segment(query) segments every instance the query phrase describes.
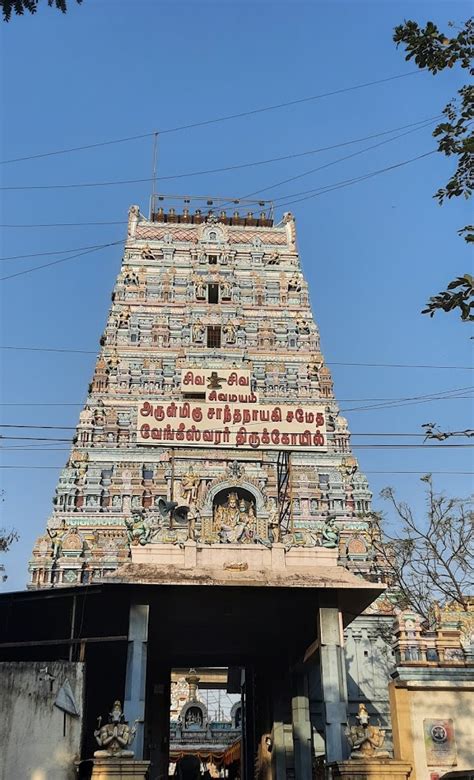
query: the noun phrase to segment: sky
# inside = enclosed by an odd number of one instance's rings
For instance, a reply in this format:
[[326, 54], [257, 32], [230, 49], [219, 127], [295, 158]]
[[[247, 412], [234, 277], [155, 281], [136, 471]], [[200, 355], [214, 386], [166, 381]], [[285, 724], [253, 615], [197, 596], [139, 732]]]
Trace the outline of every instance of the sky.
[[[432, 20], [444, 29], [449, 19], [461, 23], [470, 13], [469, 2], [292, 2], [229, 0], [189, 2], [85, 0], [80, 7], [70, 0], [66, 16], [41, 2], [36, 16], [15, 17], [1, 29], [2, 161], [159, 131], [157, 189], [161, 193], [242, 197], [252, 192], [289, 203], [294, 193], [321, 188], [423, 155], [437, 147], [431, 133], [437, 115], [465, 81], [465, 72], [422, 73], [392, 44], [392, 28], [405, 19]], [[469, 447], [365, 449], [356, 444], [423, 444], [421, 424], [435, 421], [445, 431], [472, 427], [472, 344], [468, 328], [456, 315], [421, 316], [428, 295], [439, 292], [452, 277], [469, 271], [469, 250], [455, 231], [472, 220], [470, 204], [459, 199], [440, 207], [432, 196], [453, 172], [454, 162], [436, 153], [366, 180], [275, 209], [277, 221], [288, 208], [296, 215], [299, 249], [324, 352], [333, 372], [336, 396], [354, 434], [353, 443], [362, 470], [367, 472], [377, 510], [386, 509], [379, 491], [388, 484], [422, 516], [425, 501], [419, 473], [433, 472], [436, 487], [450, 495], [466, 496], [472, 489], [473, 456]], [[2, 190], [1, 217], [2, 228], [1, 259], [1, 426], [75, 425], [87, 391], [121, 259], [121, 244], [8, 279], [2, 278], [77, 253], [82, 248], [123, 241], [128, 207], [135, 202], [147, 214], [151, 184], [146, 181], [112, 186]], [[68, 442], [24, 441], [12, 438], [1, 440], [2, 525], [16, 528], [21, 538], [4, 557], [9, 576], [3, 589], [23, 589], [28, 579], [27, 564], [35, 538], [44, 532], [59, 473], [68, 456]], [[2, 188], [151, 179], [153, 139], [149, 138], [0, 165]], [[398, 129], [394, 132], [358, 143], [287, 160], [212, 174], [188, 174], [301, 153]], [[377, 399], [411, 398], [461, 388], [464, 398], [374, 408]], [[226, 121], [170, 132], [165, 130], [306, 98], [311, 100]], [[70, 438], [71, 432], [1, 427], [1, 435]], [[36, 225], [111, 221], [119, 224], [42, 227]], [[367, 367], [362, 363], [452, 367], [446, 368]], [[405, 134], [424, 119], [432, 124]], [[343, 90], [383, 79], [390, 80], [357, 89]], [[271, 186], [303, 173], [296, 181]]]

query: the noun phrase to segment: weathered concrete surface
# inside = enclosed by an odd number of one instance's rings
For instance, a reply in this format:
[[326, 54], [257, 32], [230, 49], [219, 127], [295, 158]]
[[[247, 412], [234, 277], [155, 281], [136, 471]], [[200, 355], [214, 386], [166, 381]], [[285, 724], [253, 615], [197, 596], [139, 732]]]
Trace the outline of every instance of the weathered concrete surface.
[[123, 759], [107, 759], [95, 758], [92, 775], [92, 780], [145, 780], [147, 771], [150, 765], [150, 761], [138, 761]]
[[61, 661], [48, 662], [0, 662], [0, 746], [0, 780], [75, 780], [74, 760], [79, 759], [82, 727], [82, 716], [75, 717], [62, 711], [54, 703], [58, 693], [65, 680], [69, 681], [78, 710], [82, 715], [84, 687], [84, 664]]

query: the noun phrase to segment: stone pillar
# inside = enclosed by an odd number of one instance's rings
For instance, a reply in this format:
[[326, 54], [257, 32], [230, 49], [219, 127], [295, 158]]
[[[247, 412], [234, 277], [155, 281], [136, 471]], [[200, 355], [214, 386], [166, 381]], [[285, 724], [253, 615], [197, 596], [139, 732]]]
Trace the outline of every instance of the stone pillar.
[[292, 731], [291, 725], [292, 719], [290, 682], [288, 668], [280, 667], [274, 677], [274, 683], [272, 692], [273, 716], [273, 729], [272, 768], [274, 780], [285, 780], [292, 775], [294, 762]]
[[124, 714], [131, 725], [138, 718], [136, 737], [132, 746], [136, 759], [143, 759], [144, 729], [145, 699], [147, 663], [147, 653], [149, 605], [145, 604], [130, 604], [127, 662], [125, 688]]
[[252, 777], [254, 773], [256, 752], [255, 719], [255, 670], [250, 666], [245, 668], [245, 680], [243, 688], [242, 715], [242, 735], [243, 751], [242, 773], [244, 777]]
[[320, 655], [320, 668], [325, 728], [325, 736], [326, 758], [327, 762], [341, 761], [349, 756], [348, 744], [344, 733], [344, 729], [347, 723], [347, 686], [345, 670], [341, 616], [335, 599], [321, 597], [321, 605], [318, 611], [318, 635]]
[[312, 776], [312, 730], [310, 718], [310, 712], [308, 686], [307, 676], [302, 667], [298, 666], [294, 672], [293, 680], [292, 713], [295, 777], [296, 780], [303, 780]]

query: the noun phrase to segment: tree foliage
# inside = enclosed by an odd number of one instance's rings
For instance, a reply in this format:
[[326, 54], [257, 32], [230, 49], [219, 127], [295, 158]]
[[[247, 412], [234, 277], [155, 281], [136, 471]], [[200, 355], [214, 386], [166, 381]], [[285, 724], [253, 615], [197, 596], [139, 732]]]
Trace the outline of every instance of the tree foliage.
[[[438, 151], [448, 156], [456, 157], [456, 168], [446, 185], [438, 189], [434, 196], [440, 204], [454, 197], [470, 197], [474, 188], [474, 134], [471, 129], [474, 116], [474, 87], [468, 83], [458, 91], [457, 97], [448, 103], [443, 111], [444, 119], [434, 130], [433, 135], [438, 141]], [[416, 22], [409, 20], [395, 28], [393, 38], [395, 44], [405, 46], [406, 60], [414, 59], [418, 67], [428, 70], [434, 75], [447, 68], [459, 67], [474, 75], [474, 17], [467, 20], [456, 36], [448, 37], [430, 20], [423, 29]], [[472, 277], [467, 273], [448, 284], [447, 289], [430, 298], [422, 313], [432, 316], [438, 310], [451, 311], [459, 309], [462, 321], [473, 321], [474, 317], [470, 312], [474, 307], [474, 293]], [[468, 225], [458, 231], [468, 243], [474, 242], [474, 226]]]
[[433, 614], [433, 605], [435, 601], [442, 604], [455, 603], [467, 612], [474, 582], [474, 551], [472, 545], [474, 526], [473, 501], [447, 497], [435, 491], [430, 474], [421, 479], [427, 484], [426, 495], [426, 517], [418, 518], [408, 504], [398, 500], [392, 487], [387, 488], [381, 493], [395, 512], [397, 522], [395, 531], [389, 531], [390, 527], [384, 517], [376, 512], [373, 516], [375, 520], [372, 543], [376, 553], [379, 567], [388, 578], [390, 587], [396, 593], [399, 607], [413, 609], [431, 625]]
[[[12, 13], [19, 15], [23, 15], [26, 10], [31, 14], [35, 14], [37, 10], [39, 0], [0, 0], [4, 19], [7, 23], [11, 19]], [[63, 13], [66, 13], [67, 9], [67, 0], [47, 0], [48, 6], [50, 7], [54, 6]], [[78, 4], [82, 4], [82, 0], [75, 0]]]
[[440, 309], [449, 312], [457, 308], [460, 309], [462, 321], [474, 321], [474, 313], [471, 312], [474, 308], [474, 279], [469, 273], [463, 276], [457, 278], [448, 284], [447, 289], [430, 298], [422, 312], [424, 314], [428, 314], [432, 317]]

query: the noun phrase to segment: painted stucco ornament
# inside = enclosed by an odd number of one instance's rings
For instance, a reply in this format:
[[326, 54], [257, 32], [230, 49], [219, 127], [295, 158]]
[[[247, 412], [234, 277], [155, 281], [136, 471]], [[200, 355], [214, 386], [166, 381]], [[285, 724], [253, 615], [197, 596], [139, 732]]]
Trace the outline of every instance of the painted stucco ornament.
[[351, 747], [351, 753], [350, 758], [361, 760], [385, 758], [389, 758], [389, 752], [379, 750], [383, 745], [385, 737], [385, 730], [380, 727], [380, 720], [378, 726], [374, 726], [370, 724], [370, 717], [365, 705], [361, 702], [356, 718], [357, 724], [346, 729], [345, 733]]
[[322, 546], [326, 548], [333, 549], [338, 547], [339, 535], [339, 529], [335, 525], [335, 517], [329, 517], [325, 523], [322, 529]]
[[152, 533], [152, 529], [141, 512], [134, 512], [130, 518], [126, 518], [125, 522], [127, 530], [127, 537], [130, 545], [136, 546], [137, 545], [145, 545], [150, 541]]
[[93, 732], [98, 744], [102, 749], [94, 752], [94, 758], [133, 758], [134, 752], [127, 749], [135, 737], [137, 720], [131, 727], [126, 720], [119, 700], [114, 702], [111, 712], [109, 714], [109, 722], [101, 727], [102, 718], [98, 717], [98, 728]]

